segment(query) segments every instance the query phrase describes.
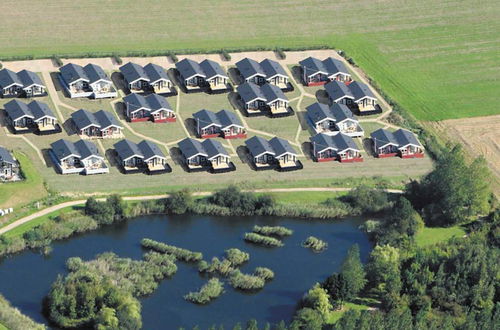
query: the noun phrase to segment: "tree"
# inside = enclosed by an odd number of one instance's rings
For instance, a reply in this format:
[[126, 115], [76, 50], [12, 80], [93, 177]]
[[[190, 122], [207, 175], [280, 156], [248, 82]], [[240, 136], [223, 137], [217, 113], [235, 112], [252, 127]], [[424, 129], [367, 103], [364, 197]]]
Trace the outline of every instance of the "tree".
[[346, 299], [349, 300], [355, 298], [359, 292], [363, 289], [366, 283], [366, 275], [362, 264], [360, 259], [360, 255], [359, 246], [355, 243], [349, 250], [346, 257], [343, 262], [341, 268], [341, 273], [346, 281], [347, 291]]
[[187, 212], [192, 206], [194, 202], [191, 194], [189, 190], [184, 189], [179, 191], [172, 193], [170, 197], [166, 200], [165, 207], [166, 211], [175, 214], [182, 214]]
[[388, 199], [387, 194], [383, 189], [375, 188], [371, 188], [365, 185], [360, 185], [350, 191], [343, 199], [354, 208], [359, 209], [363, 213], [377, 213], [387, 208], [390, 204]]
[[303, 306], [313, 309], [319, 313], [324, 320], [328, 317], [329, 313], [332, 309], [332, 305], [330, 304], [329, 297], [326, 291], [321, 287], [319, 283], [316, 283], [308, 292], [303, 299]]
[[246, 330], [258, 330], [258, 324], [256, 320], [254, 319], [252, 319], [248, 321], [246, 326]]
[[114, 212], [114, 216], [119, 219], [124, 217], [125, 213], [126, 205], [121, 196], [117, 194], [113, 194], [106, 199], [106, 202], [113, 208]]
[[393, 276], [400, 277], [400, 256], [399, 251], [397, 248], [387, 245], [377, 245], [372, 251], [366, 268], [367, 270], [367, 277], [369, 281], [370, 287], [383, 291], [387, 282], [388, 276]]
[[297, 312], [295, 316], [293, 321], [290, 326], [290, 329], [305, 330], [321, 330], [324, 322], [322, 317], [319, 312], [311, 308], [303, 308]]
[[334, 308], [342, 308], [343, 304], [347, 297], [348, 293], [347, 281], [342, 274], [334, 273], [326, 279], [322, 286], [328, 294], [331, 302]]

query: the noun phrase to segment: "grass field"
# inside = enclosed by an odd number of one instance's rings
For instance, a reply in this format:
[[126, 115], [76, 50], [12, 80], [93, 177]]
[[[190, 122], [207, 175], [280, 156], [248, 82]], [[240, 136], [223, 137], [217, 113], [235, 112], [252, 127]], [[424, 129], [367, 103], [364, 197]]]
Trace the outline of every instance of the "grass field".
[[455, 226], [447, 228], [442, 228], [440, 227], [436, 228], [424, 227], [421, 232], [416, 235], [415, 238], [417, 245], [422, 247], [435, 244], [441, 242], [446, 241], [454, 237], [462, 237], [466, 234], [464, 229], [459, 226]]
[[[499, 57], [500, 45], [500, 2], [493, 0], [484, 0], [479, 6], [472, 0], [437, 1], [431, 0], [407, 0], [402, 5], [400, 1], [340, 0], [335, 2], [290, 0], [285, 3], [260, 0], [235, 2], [226, 0], [184, 2], [180, 0], [139, 2], [130, 0], [86, 1], [84, 6], [69, 0], [57, 0], [38, 2], [19, 0], [14, 7], [8, 2], [0, 2], [0, 19], [3, 31], [13, 31], [0, 35], [0, 56], [29, 55], [41, 56], [56, 53], [85, 54], [89, 52], [136, 51], [163, 51], [169, 49], [215, 50], [222, 48], [247, 48], [280, 46], [293, 47], [327, 45], [346, 50], [368, 74], [374, 78], [385, 91], [420, 119], [436, 120], [496, 114], [499, 108], [490, 105], [495, 103], [500, 85]], [[202, 16], [204, 24], [191, 24]]]

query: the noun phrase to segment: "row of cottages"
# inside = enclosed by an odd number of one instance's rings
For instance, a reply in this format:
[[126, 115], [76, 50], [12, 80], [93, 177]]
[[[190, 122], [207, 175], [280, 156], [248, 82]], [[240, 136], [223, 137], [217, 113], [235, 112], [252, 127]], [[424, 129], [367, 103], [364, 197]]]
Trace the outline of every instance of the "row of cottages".
[[420, 158], [424, 157], [424, 148], [413, 133], [404, 129], [399, 129], [393, 132], [381, 128], [371, 133], [371, 137], [375, 154], [379, 158], [398, 156], [405, 158]]
[[347, 85], [342, 82], [336, 81], [332, 81], [325, 85], [325, 89], [331, 102], [334, 103], [346, 104], [353, 112], [357, 112], [360, 115], [367, 115], [383, 112], [377, 103], [377, 99], [373, 93], [367, 85], [361, 82], [355, 81]]
[[347, 68], [342, 61], [329, 57], [322, 61], [313, 57], [309, 57], [299, 62], [302, 70], [303, 77], [303, 81], [306, 86], [316, 86], [325, 84], [330, 81], [338, 81], [348, 83], [352, 81], [352, 77]]
[[48, 134], [60, 131], [60, 128], [57, 122], [57, 119], [46, 103], [37, 101], [33, 101], [27, 104], [18, 100], [12, 100], [4, 105], [6, 113], [7, 122], [13, 129], [15, 133], [19, 133], [33, 131], [43, 134]]
[[0, 181], [12, 181], [20, 179], [20, 168], [19, 164], [12, 154], [5, 148], [0, 146]]
[[113, 114], [104, 110], [100, 110], [94, 113], [83, 109], [81, 109], [71, 114], [73, 124], [78, 134], [82, 138], [118, 138], [122, 137], [122, 132], [123, 128]]
[[100, 66], [93, 64], [88, 64], [83, 67], [79, 65], [71, 63], [68, 63], [60, 68], [60, 79], [61, 83], [70, 97], [73, 98], [92, 98], [96, 99], [107, 98], [113, 98], [117, 96], [117, 92], [111, 80], [105, 72]]
[[201, 142], [197, 140], [189, 138], [187, 138], [177, 143], [188, 171], [192, 172], [195, 171], [203, 171], [207, 170], [213, 173], [222, 173], [236, 170], [235, 169], [235, 165], [230, 161], [231, 158], [229, 154], [219, 141], [211, 139], [207, 139]]
[[159, 147], [156, 144], [146, 140], [137, 143], [137, 144], [127, 139], [117, 142], [114, 146], [119, 162], [126, 173], [130, 173], [139, 172], [145, 170], [150, 174], [160, 173], [171, 170], [169, 166], [168, 166], [166, 157]]
[[329, 135], [334, 135], [340, 132], [352, 137], [360, 137], [364, 136], [364, 132], [356, 117], [346, 105], [335, 103], [330, 106], [320, 103], [314, 103], [306, 108], [308, 121], [309, 123], [316, 133], [321, 133]]
[[250, 58], [245, 58], [235, 64], [245, 82], [251, 82], [258, 85], [262, 85], [268, 83], [277, 86], [282, 90], [286, 90], [290, 88], [289, 83], [289, 78], [285, 70], [278, 62], [268, 59], [263, 60], [260, 63]]
[[243, 101], [247, 116], [263, 115], [269, 112], [271, 116], [276, 116], [276, 117], [289, 115], [293, 113], [289, 107], [289, 101], [288, 99], [280, 88], [274, 85], [267, 83], [261, 86], [257, 85], [252, 82], [245, 82], [245, 83], [237, 87], [237, 91]]
[[235, 113], [227, 110], [222, 110], [216, 113], [205, 109], [193, 114], [196, 126], [196, 130], [198, 138], [205, 138], [222, 137], [226, 139], [246, 138], [247, 134], [245, 128]]
[[311, 138], [312, 148], [312, 152], [314, 159], [318, 162], [332, 161], [337, 160], [341, 162], [361, 162], [363, 159], [359, 149], [353, 139], [349, 136], [342, 133], [335, 134], [334, 136], [320, 133]]
[[146, 96], [138, 94], [132, 93], [123, 98], [123, 101], [125, 105], [126, 117], [131, 122], [140, 122], [152, 120], [154, 123], [175, 122], [176, 120], [176, 114], [165, 97], [155, 94], [150, 94]]
[[135, 63], [130, 62], [120, 67], [120, 71], [122, 74], [129, 90], [134, 93], [140, 93], [144, 92], [148, 93], [169, 94], [174, 91], [172, 83], [165, 69], [158, 65], [151, 63], [144, 66], [144, 67]]
[[0, 97], [35, 97], [47, 95], [46, 88], [37, 74], [31, 71], [23, 70], [17, 73], [7, 69], [2, 69], [0, 72]]
[[259, 136], [255, 136], [245, 141], [246, 146], [251, 157], [256, 170], [271, 169], [277, 167], [281, 170], [293, 170], [303, 168], [300, 162], [297, 158], [297, 153], [288, 141], [277, 137], [267, 140]]
[[180, 76], [181, 80], [187, 91], [193, 91], [205, 88], [209, 88], [211, 92], [222, 92], [229, 91], [230, 87], [228, 83], [229, 79], [227, 75], [220, 65], [220, 64], [214, 61], [206, 59], [199, 63], [193, 60], [185, 58], [175, 64]]
[[80, 140], [74, 143], [63, 139], [61, 139], [51, 144], [50, 155], [54, 163], [61, 174], [75, 174], [75, 173], [88, 175], [93, 174], [101, 174], [108, 173], [109, 169], [106, 164], [103, 156], [100, 155], [97, 146], [92, 142], [85, 140]]

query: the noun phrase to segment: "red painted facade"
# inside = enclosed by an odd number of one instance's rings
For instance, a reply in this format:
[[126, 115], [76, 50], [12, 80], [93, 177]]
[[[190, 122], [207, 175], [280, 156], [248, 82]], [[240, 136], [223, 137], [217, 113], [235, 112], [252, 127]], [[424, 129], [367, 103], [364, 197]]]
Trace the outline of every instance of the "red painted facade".
[[221, 135], [218, 133], [214, 133], [216, 134], [207, 134], [201, 135], [201, 138], [213, 138], [218, 137]]
[[328, 158], [317, 158], [317, 162], [326, 162], [333, 161], [337, 160], [337, 157], [330, 157]]
[[424, 157], [424, 153], [413, 153], [415, 154], [411, 154], [401, 155], [401, 158], [405, 159], [410, 158], [422, 158]]
[[377, 158], [384, 158], [393, 157], [398, 155], [398, 153], [387, 153], [385, 154], [377, 154]]
[[343, 163], [346, 162], [350, 162], [348, 163], [355, 162], [363, 162], [363, 158], [361, 157], [358, 157], [354, 158], [344, 159], [340, 158], [339, 161]]
[[174, 117], [172, 118], [167, 118], [157, 119], [153, 119], [154, 122], [157, 123], [174, 122], [176, 122], [176, 118]]
[[320, 86], [325, 84], [329, 81], [321, 81], [319, 82], [310, 82], [306, 85], [309, 86]]
[[232, 139], [247, 138], [247, 134], [245, 133], [239, 133], [241, 134], [227, 135], [223, 135], [224, 139]]
[[142, 122], [149, 121], [150, 118], [148, 117], [143, 117], [141, 118], [132, 118], [130, 119], [132, 123], [133, 122]]

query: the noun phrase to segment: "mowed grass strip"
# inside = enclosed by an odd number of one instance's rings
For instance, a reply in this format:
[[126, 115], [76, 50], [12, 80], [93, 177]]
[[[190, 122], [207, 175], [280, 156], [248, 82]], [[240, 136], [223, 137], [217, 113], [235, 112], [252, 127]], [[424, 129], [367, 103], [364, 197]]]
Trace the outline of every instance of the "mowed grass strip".
[[460, 226], [454, 226], [446, 228], [438, 227], [433, 228], [431, 227], [425, 227], [415, 236], [415, 240], [418, 246], [422, 247], [427, 246], [446, 241], [452, 238], [457, 238], [462, 237], [467, 234], [464, 229]]

